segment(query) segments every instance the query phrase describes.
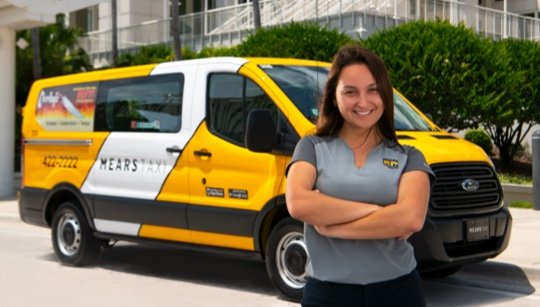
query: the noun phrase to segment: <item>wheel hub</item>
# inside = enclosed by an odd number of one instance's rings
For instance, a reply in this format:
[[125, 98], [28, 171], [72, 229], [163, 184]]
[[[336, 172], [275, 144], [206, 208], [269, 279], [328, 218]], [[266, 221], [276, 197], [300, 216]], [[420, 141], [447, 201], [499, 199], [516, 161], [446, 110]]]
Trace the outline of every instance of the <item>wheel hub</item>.
[[57, 227], [57, 235], [56, 239], [60, 250], [63, 254], [67, 256], [71, 256], [75, 255], [78, 251], [80, 247], [81, 243], [81, 229], [80, 224], [76, 216], [69, 214], [65, 214], [60, 220]]
[[301, 245], [297, 244], [292, 244], [285, 250], [285, 262], [286, 266], [292, 274], [297, 276], [301, 275], [305, 272], [305, 268], [307, 261], [308, 256], [306, 251]]
[[296, 289], [300, 289], [304, 287], [307, 278], [305, 269], [308, 259], [307, 249], [304, 242], [303, 233], [290, 233], [284, 236], [279, 243], [276, 253], [277, 253], [276, 258], [278, 269], [281, 279], [289, 286]]

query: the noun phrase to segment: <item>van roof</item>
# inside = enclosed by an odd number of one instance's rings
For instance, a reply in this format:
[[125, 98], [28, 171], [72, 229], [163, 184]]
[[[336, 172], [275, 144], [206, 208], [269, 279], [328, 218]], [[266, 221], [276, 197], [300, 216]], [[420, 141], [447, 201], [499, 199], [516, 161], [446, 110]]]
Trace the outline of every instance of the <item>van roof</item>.
[[184, 60], [142, 65], [138, 65], [127, 67], [104, 69], [46, 78], [35, 81], [42, 84], [43, 87], [47, 87], [49, 84], [53, 85], [62, 83], [67, 84], [75, 82], [86, 82], [100, 79], [103, 80], [104, 75], [112, 76], [127, 75], [147, 75], [156, 70], [164, 71], [169, 70], [174, 71], [175, 68], [205, 64], [215, 65], [222, 64], [231, 64], [240, 67], [248, 63], [254, 65], [295, 65], [318, 66], [328, 66], [330, 63], [319, 61], [290, 58], [258, 57], [213, 57], [209, 58], [205, 58]]
[[290, 65], [325, 66], [330, 64], [325, 62], [301, 59], [289, 58], [263, 57], [212, 57], [210, 58], [203, 58], [160, 63], [156, 67], [156, 69], [170, 69], [174, 67], [180, 67], [188, 65], [195, 65], [208, 64], [212, 65], [217, 64], [227, 64], [238, 65], [239, 67], [249, 63], [256, 65]]

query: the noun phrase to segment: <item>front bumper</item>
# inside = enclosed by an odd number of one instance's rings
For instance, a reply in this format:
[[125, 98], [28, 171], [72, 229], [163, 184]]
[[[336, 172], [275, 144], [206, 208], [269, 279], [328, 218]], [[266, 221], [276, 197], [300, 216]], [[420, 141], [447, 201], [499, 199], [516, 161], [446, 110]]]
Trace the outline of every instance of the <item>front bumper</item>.
[[45, 199], [47, 195], [47, 190], [34, 188], [24, 188], [20, 190], [19, 205], [19, 212], [21, 220], [27, 223], [39, 226], [49, 227], [45, 218], [44, 209]]
[[[438, 218], [428, 217], [425, 222], [423, 229], [418, 233], [412, 236], [409, 240], [414, 247], [415, 252], [415, 256], [418, 262], [418, 269], [421, 271], [428, 271], [436, 269], [481, 261], [489, 258], [493, 258], [505, 250], [508, 245], [511, 232], [512, 217], [508, 209], [504, 207], [500, 210], [494, 213], [470, 217]], [[469, 228], [474, 222], [482, 220], [488, 227], [481, 238], [471, 236]]]

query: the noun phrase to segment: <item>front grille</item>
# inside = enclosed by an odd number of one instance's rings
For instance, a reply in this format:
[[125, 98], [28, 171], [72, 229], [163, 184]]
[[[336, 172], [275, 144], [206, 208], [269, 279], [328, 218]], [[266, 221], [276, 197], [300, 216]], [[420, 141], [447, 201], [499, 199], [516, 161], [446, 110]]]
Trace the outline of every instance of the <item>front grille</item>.
[[[463, 215], [472, 213], [476, 214], [490, 212], [499, 209], [502, 204], [502, 190], [496, 174], [492, 168], [488, 164], [474, 163], [447, 163], [430, 165], [436, 176], [436, 181], [431, 191], [430, 208], [431, 215], [436, 216]], [[462, 187], [462, 183], [468, 179], [476, 180], [479, 184], [477, 191], [467, 191]]]

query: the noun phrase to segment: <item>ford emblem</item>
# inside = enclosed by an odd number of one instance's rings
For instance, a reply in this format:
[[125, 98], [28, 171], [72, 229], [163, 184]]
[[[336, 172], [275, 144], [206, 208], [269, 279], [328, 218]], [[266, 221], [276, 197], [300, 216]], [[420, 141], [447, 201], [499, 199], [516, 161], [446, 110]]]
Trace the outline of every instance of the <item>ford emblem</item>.
[[477, 180], [473, 179], [466, 179], [461, 183], [462, 189], [468, 192], [473, 192], [478, 190], [480, 186], [480, 184]]

